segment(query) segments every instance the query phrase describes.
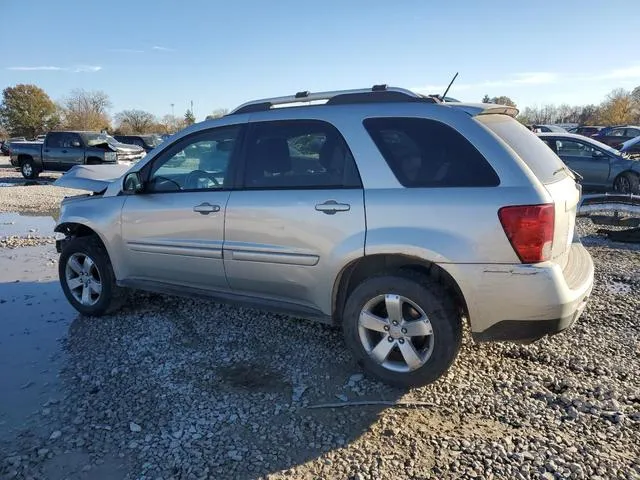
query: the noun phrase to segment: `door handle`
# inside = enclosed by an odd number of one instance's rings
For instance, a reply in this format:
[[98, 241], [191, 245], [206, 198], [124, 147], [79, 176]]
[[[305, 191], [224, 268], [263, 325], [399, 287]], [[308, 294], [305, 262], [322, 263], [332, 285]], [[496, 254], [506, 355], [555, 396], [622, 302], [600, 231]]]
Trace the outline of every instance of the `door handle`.
[[323, 203], [315, 205], [315, 210], [322, 212], [329, 215], [332, 215], [338, 212], [350, 211], [350, 205], [348, 204], [339, 203], [334, 200], [329, 200]]
[[67, 153], [67, 151], [68, 150], [64, 149], [63, 148], [62, 153]]
[[215, 212], [219, 212], [220, 210], [220, 206], [218, 205], [212, 205], [207, 202], [202, 203], [202, 204], [194, 206], [193, 209], [194, 212], [197, 212], [203, 215], [207, 215], [210, 213]]

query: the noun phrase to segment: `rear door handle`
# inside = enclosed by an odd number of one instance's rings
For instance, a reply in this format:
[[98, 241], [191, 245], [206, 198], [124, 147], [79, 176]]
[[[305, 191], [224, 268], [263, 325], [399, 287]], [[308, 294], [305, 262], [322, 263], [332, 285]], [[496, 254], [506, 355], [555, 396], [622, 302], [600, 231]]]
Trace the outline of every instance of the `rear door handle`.
[[62, 153], [68, 153], [68, 152], [65, 148], [64, 150], [63, 148]]
[[338, 212], [350, 211], [350, 205], [348, 204], [339, 203], [334, 200], [329, 200], [323, 203], [315, 205], [315, 210], [322, 212], [329, 215], [332, 215]]
[[193, 207], [193, 211], [196, 212], [200, 213], [203, 215], [207, 215], [210, 213], [215, 212], [219, 212], [220, 210], [220, 206], [218, 205], [212, 205], [208, 202], [204, 202], [203, 204], [197, 205]]

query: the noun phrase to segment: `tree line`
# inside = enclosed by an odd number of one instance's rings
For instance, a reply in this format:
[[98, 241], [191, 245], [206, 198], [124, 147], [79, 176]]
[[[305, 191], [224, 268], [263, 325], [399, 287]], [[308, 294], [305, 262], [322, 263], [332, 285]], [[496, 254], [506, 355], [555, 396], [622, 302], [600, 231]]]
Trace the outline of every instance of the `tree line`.
[[[0, 107], [0, 137], [13, 136], [23, 136], [31, 138], [55, 129], [105, 131], [116, 134], [174, 133], [196, 122], [193, 112], [188, 109], [182, 117], [167, 114], [160, 118], [147, 111], [136, 109], [123, 110], [111, 116], [109, 112], [112, 106], [109, 96], [101, 91], [72, 90], [67, 96], [56, 102], [40, 87], [30, 84], [19, 84], [3, 89]], [[632, 91], [616, 88], [598, 105], [594, 104], [575, 106], [564, 104], [559, 105], [549, 104], [525, 107], [516, 118], [524, 124], [544, 124], [571, 123], [595, 125], [640, 124], [640, 85]], [[485, 95], [482, 102], [502, 104], [517, 107], [516, 103], [507, 96], [490, 97]], [[216, 109], [206, 119], [221, 117], [227, 113], [227, 109]]]
[[[631, 91], [619, 88], [610, 92], [600, 104], [576, 105], [563, 104], [559, 105], [549, 104], [525, 107], [516, 118], [525, 125], [538, 124], [569, 124], [573, 123], [583, 125], [600, 125], [605, 126], [627, 124], [640, 124], [640, 85]], [[517, 107], [514, 101], [507, 96], [493, 97], [485, 95], [481, 102], [486, 103], [494, 103]]]
[[[11, 136], [23, 136], [31, 139], [54, 129], [73, 130], [106, 131], [113, 134], [145, 134], [149, 133], [172, 134], [196, 122], [194, 114], [189, 108], [182, 117], [167, 114], [160, 118], [147, 111], [136, 109], [123, 110], [111, 116], [109, 112], [112, 106], [109, 96], [104, 91], [89, 91], [81, 89], [72, 90], [67, 96], [54, 102], [45, 91], [36, 85], [28, 84], [19, 84], [4, 89], [0, 103], [0, 138]], [[226, 109], [218, 109], [206, 118], [216, 118], [227, 113]]]

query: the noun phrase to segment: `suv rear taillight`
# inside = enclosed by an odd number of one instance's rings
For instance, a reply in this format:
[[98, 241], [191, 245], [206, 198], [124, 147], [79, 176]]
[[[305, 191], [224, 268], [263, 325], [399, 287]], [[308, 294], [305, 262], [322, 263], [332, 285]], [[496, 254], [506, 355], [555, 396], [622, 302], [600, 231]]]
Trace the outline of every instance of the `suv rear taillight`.
[[553, 204], [545, 204], [541, 205], [531, 205], [503, 207], [497, 212], [503, 228], [511, 244], [522, 263], [536, 263], [549, 260], [551, 256], [554, 232], [555, 208]]

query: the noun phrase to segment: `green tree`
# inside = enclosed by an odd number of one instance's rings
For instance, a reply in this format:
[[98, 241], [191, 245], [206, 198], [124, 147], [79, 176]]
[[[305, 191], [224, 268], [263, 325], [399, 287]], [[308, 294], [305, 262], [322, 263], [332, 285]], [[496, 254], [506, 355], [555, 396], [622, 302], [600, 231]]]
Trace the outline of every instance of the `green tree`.
[[31, 139], [37, 135], [45, 133], [59, 124], [60, 118], [57, 107], [44, 90], [34, 85], [28, 84], [19, 84], [14, 87], [8, 87], [4, 89], [0, 106], [0, 123], [12, 136], [24, 136]]
[[488, 103], [492, 103], [502, 105], [510, 106], [514, 107], [518, 106], [516, 104], [510, 97], [506, 96], [499, 96], [497, 97], [492, 97]]
[[632, 123], [635, 117], [634, 100], [631, 93], [623, 89], [614, 89], [607, 97], [600, 107], [600, 118], [603, 123], [610, 125]]
[[188, 109], [185, 114], [184, 119], [186, 125], [188, 126], [194, 124], [196, 120], [194, 115], [192, 111], [189, 109]]

